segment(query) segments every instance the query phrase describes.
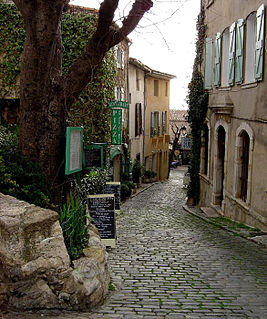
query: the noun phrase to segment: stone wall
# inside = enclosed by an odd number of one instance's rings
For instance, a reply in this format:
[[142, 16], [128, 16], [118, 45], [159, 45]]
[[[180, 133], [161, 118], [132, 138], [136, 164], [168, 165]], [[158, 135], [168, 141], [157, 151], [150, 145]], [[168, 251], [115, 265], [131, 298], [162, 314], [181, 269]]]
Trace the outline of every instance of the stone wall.
[[71, 263], [65, 246], [61, 228], [58, 219], [58, 214], [51, 210], [41, 208], [0, 193], [0, 308], [17, 309], [21, 310], [32, 309], [51, 309], [55, 308], [62, 309], [90, 309], [102, 303], [108, 292], [109, 275], [106, 250], [95, 227], [91, 225], [89, 231], [89, 247], [83, 251], [85, 256]]

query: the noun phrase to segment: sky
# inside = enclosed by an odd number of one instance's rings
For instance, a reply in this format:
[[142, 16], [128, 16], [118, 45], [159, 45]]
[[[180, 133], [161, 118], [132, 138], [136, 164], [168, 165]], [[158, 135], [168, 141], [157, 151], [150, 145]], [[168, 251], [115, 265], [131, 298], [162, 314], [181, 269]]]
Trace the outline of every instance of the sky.
[[[191, 81], [192, 69], [195, 55], [196, 27], [197, 16], [200, 9], [200, 0], [154, 0], [153, 8], [144, 16], [135, 30], [128, 36], [132, 42], [130, 49], [130, 56], [139, 60], [144, 64], [155, 70], [162, 72], [171, 74], [177, 77], [171, 81], [170, 92], [170, 109], [187, 109], [186, 100], [188, 83]], [[127, 14], [131, 7], [133, 1], [127, 0], [120, 0], [119, 8], [116, 15], [117, 23], [119, 24], [120, 18]], [[72, 0], [71, 4], [94, 8], [98, 8], [101, 1], [95, 0]]]

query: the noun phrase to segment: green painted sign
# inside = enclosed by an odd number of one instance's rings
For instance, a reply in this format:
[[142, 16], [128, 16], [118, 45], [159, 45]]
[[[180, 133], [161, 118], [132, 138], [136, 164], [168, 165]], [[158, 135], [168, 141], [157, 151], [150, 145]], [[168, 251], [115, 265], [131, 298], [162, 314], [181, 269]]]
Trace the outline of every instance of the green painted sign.
[[109, 107], [112, 108], [118, 108], [129, 109], [129, 103], [124, 101], [113, 101], [109, 103]]
[[67, 175], [82, 171], [82, 164], [83, 142], [83, 128], [81, 127], [67, 127], [66, 134], [66, 149], [65, 170], [65, 174]]
[[121, 143], [121, 139], [122, 121], [122, 110], [120, 109], [112, 109], [112, 120], [111, 139], [111, 144], [116, 145], [120, 145]]

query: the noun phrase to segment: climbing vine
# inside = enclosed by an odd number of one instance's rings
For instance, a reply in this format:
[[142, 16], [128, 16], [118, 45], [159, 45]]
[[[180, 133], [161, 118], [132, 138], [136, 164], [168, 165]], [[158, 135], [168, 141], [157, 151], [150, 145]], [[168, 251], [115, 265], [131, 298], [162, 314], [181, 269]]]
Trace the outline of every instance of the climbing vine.
[[[96, 71], [93, 77], [89, 79], [89, 83], [86, 88], [80, 95], [68, 114], [67, 124], [73, 126], [84, 126], [85, 142], [107, 142], [110, 138], [110, 111], [108, 105], [110, 101], [114, 99], [114, 90], [116, 82], [116, 64], [114, 55], [111, 49], [106, 55], [101, 66]], [[18, 96], [18, 81], [20, 70], [20, 60], [26, 35], [22, 18], [14, 5], [2, 3], [0, 0], [0, 21], [1, 25], [0, 36], [0, 54], [1, 58], [0, 75], [1, 86], [0, 89], [0, 98], [5, 98], [9, 96], [14, 96], [14, 91]], [[74, 14], [65, 12], [62, 21], [62, 42], [64, 50], [63, 52], [62, 69], [64, 75], [67, 71], [72, 63], [82, 51], [84, 47], [92, 35], [96, 28], [97, 16], [93, 13], [85, 12], [87, 11]]]
[[17, 86], [18, 76], [20, 72], [20, 59], [23, 49], [26, 33], [24, 28], [24, 24], [20, 14], [17, 9], [14, 5], [6, 4], [0, 2], [0, 26], [1, 24], [0, 33], [0, 62], [1, 60], [0, 69], [0, 77], [1, 81], [0, 92], [0, 97], [3, 98], [10, 95], [14, 94], [14, 91], [17, 90]]
[[208, 105], [208, 93], [204, 89], [203, 77], [200, 69], [202, 61], [204, 48], [206, 27], [204, 23], [204, 10], [203, 7], [199, 15], [197, 24], [198, 38], [196, 44], [196, 55], [193, 68], [192, 78], [188, 87], [189, 91], [187, 101], [189, 106], [188, 117], [188, 121], [190, 124], [192, 137], [193, 141], [189, 164], [190, 183], [187, 191], [188, 199], [192, 200], [194, 205], [198, 204], [200, 197], [200, 181], [199, 177], [200, 165], [201, 137], [201, 133], [205, 122]]

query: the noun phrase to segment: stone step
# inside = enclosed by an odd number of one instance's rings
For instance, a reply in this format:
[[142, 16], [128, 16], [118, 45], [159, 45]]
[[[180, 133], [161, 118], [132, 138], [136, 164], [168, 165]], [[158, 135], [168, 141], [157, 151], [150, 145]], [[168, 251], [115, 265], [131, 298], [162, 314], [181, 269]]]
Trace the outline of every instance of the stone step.
[[220, 215], [214, 208], [210, 207], [200, 207], [200, 208], [207, 217], [220, 217]]

